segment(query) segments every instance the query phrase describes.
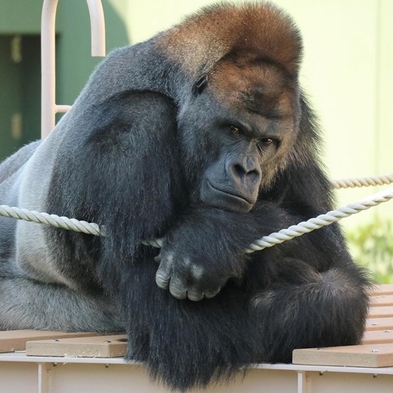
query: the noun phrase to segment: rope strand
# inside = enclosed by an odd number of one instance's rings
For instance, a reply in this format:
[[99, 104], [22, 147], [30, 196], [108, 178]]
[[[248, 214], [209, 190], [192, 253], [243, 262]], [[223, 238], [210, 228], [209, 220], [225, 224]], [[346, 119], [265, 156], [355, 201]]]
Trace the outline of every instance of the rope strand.
[[390, 175], [385, 175], [369, 177], [353, 178], [335, 180], [331, 181], [333, 188], [337, 189], [346, 188], [365, 187], [381, 185], [387, 185], [393, 183], [393, 174], [388, 174]]
[[251, 253], [257, 251], [267, 248], [310, 232], [333, 223], [350, 216], [393, 199], [393, 188], [389, 188], [373, 195], [356, 203], [352, 203], [337, 209], [310, 219], [306, 221], [263, 237], [251, 244], [249, 249], [246, 250], [247, 253]]
[[5, 205], [0, 205], [0, 215], [9, 218], [13, 218], [35, 223], [44, 224], [60, 228], [97, 236], [102, 236], [99, 225], [94, 223], [89, 223], [85, 221], [80, 221], [73, 218], [61, 217], [55, 214], [41, 213], [34, 211], [30, 211], [26, 209], [22, 209]]

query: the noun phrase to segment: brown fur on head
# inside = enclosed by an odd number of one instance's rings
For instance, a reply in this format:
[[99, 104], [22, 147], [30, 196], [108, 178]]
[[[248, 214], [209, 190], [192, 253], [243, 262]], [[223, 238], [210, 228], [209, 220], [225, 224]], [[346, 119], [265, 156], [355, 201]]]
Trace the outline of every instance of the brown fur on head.
[[190, 76], [194, 78], [210, 71], [219, 60], [231, 54], [236, 56], [251, 55], [257, 60], [275, 63], [293, 76], [297, 75], [299, 63], [301, 59], [302, 45], [300, 35], [289, 16], [272, 4], [263, 2], [264, 3], [247, 3], [240, 6], [225, 3], [205, 8], [200, 12], [187, 19], [181, 24], [163, 33], [158, 39], [159, 48], [166, 53], [169, 58], [180, 64]]

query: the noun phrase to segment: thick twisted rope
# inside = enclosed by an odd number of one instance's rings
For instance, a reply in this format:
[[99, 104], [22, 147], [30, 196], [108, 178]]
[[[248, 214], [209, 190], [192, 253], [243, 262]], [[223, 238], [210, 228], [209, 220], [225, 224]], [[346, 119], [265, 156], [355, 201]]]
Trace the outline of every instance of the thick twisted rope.
[[72, 218], [62, 217], [52, 214], [44, 213], [40, 213], [36, 211], [30, 211], [26, 209], [22, 209], [15, 207], [10, 207], [6, 205], [0, 205], [0, 216], [18, 219], [26, 221], [49, 225], [55, 227], [98, 236], [102, 235], [99, 225], [94, 223], [90, 223]]
[[[246, 252], [249, 253], [267, 248], [310, 232], [338, 221], [344, 218], [355, 214], [393, 199], [393, 188], [389, 188], [373, 195], [356, 203], [352, 203], [309, 220], [271, 234], [263, 237], [250, 245]], [[53, 214], [41, 213], [4, 205], [0, 205], [0, 216], [28, 221], [43, 224], [74, 231], [97, 236], [104, 236], [104, 228], [94, 223], [90, 223], [72, 218], [62, 217]], [[342, 188], [369, 186], [388, 184], [393, 183], [393, 175], [384, 175], [386, 176], [366, 177], [362, 178], [346, 179], [332, 181], [332, 186], [337, 189]], [[157, 248], [161, 248], [163, 244], [163, 239], [154, 239], [156, 240], [143, 241], [143, 244], [149, 245]]]
[[384, 175], [371, 177], [353, 178], [335, 180], [331, 181], [332, 186], [336, 189], [347, 188], [364, 187], [381, 185], [385, 185], [393, 183], [393, 173], [388, 175]]
[[367, 198], [355, 203], [352, 203], [337, 209], [302, 222], [298, 224], [263, 237], [250, 245], [246, 252], [249, 253], [262, 250], [275, 245], [313, 231], [322, 227], [327, 226], [342, 219], [358, 213], [393, 199], [393, 187], [372, 195]]

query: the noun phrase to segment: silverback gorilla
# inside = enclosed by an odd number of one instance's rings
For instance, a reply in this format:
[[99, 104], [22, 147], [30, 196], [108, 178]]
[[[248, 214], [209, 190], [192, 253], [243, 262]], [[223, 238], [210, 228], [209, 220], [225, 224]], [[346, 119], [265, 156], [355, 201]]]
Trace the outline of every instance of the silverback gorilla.
[[[91, 236], [1, 217], [0, 236], [0, 329], [59, 329], [69, 331], [127, 332], [129, 344], [127, 358], [145, 363], [153, 379], [163, 381], [169, 388], [183, 390], [207, 386], [210, 382], [223, 379], [255, 362], [290, 362], [293, 348], [356, 344], [361, 340], [368, 306], [368, 277], [351, 259], [337, 224], [251, 255], [244, 251], [253, 240], [332, 209], [330, 186], [318, 162], [316, 146], [319, 142], [315, 119], [299, 87], [298, 77], [302, 48], [299, 32], [289, 17], [270, 3], [237, 6], [226, 4], [210, 7], [146, 42], [115, 50], [97, 67], [77, 101], [46, 140], [27, 145], [3, 163], [0, 169], [0, 203], [82, 219], [105, 226], [106, 237]], [[165, 237], [161, 251], [142, 244], [142, 240]]]

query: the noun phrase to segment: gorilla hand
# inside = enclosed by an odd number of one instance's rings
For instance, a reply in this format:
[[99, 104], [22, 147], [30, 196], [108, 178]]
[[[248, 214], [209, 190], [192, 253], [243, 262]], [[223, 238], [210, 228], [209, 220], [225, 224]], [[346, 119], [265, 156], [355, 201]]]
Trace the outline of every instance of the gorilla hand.
[[[241, 214], [226, 212], [222, 210], [203, 207], [199, 206], [188, 212], [180, 218], [176, 226], [165, 235], [166, 240], [156, 260], [160, 265], [156, 274], [156, 281], [158, 286], [163, 289], [168, 289], [173, 296], [178, 299], [189, 299], [195, 301], [214, 297], [225, 285], [229, 279], [242, 279], [248, 258], [244, 251], [248, 244], [257, 237], [256, 233], [249, 234], [250, 214]], [[246, 232], [247, 236], [241, 235]]]
[[210, 271], [206, 270], [204, 264], [201, 264], [186, 255], [172, 251], [170, 247], [165, 247], [155, 259], [160, 264], [156, 274], [156, 282], [159, 287], [170, 291], [173, 296], [178, 299], [183, 299], [187, 298], [193, 301], [198, 301], [204, 298], [212, 298], [218, 293], [229, 277], [222, 275], [211, 275]]

